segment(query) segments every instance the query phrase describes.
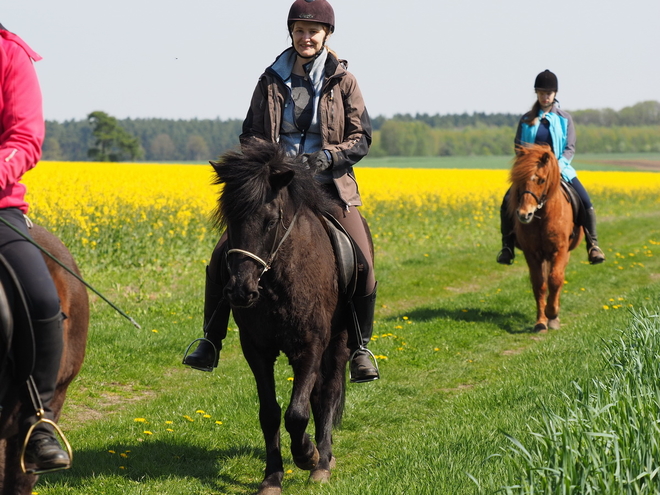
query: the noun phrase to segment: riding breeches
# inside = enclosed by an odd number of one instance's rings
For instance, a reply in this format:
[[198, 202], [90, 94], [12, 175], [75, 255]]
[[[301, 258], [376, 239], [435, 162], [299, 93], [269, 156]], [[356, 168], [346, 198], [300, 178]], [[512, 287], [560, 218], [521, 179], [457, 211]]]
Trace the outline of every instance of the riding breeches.
[[[32, 320], [46, 320], [60, 314], [60, 302], [56, 288], [41, 252], [27, 240], [4, 223], [0, 221], [0, 253], [7, 261], [12, 268], [21, 284], [28, 306], [29, 313]], [[22, 232], [25, 236], [30, 237], [23, 212], [16, 208], [0, 209], [0, 217]]]

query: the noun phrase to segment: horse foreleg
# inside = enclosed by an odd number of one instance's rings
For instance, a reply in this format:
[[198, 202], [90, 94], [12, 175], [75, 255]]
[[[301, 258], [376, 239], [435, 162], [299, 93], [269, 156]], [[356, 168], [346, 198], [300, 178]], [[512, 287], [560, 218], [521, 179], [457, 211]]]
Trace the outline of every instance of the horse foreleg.
[[317, 380], [312, 396], [311, 402], [316, 430], [315, 438], [319, 455], [319, 463], [310, 474], [310, 480], [317, 482], [328, 482], [336, 461], [332, 452], [332, 427], [340, 423], [344, 405], [345, 395], [345, 370], [349, 352], [344, 338], [337, 338], [332, 341], [324, 354], [321, 373], [322, 379]]
[[534, 327], [534, 331], [542, 331], [547, 329], [547, 317], [545, 316], [546, 298], [547, 287], [546, 276], [544, 268], [543, 261], [532, 254], [524, 253], [528, 264], [533, 293], [536, 301], [537, 310], [536, 323]]
[[244, 355], [255, 377], [260, 404], [259, 417], [261, 427], [265, 442], [266, 452], [266, 463], [265, 476], [259, 488], [258, 495], [280, 495], [281, 487], [284, 473], [280, 442], [281, 409], [276, 398], [274, 371], [274, 364], [276, 357], [271, 355], [265, 356], [253, 347], [242, 341]]
[[319, 453], [306, 430], [310, 417], [310, 398], [319, 374], [320, 357], [315, 349], [309, 348], [306, 352], [300, 352], [301, 358], [291, 360], [294, 376], [293, 389], [290, 402], [284, 416], [285, 426], [291, 437], [291, 450], [294, 462], [300, 469], [311, 470], [317, 466], [319, 459]]
[[23, 474], [20, 465], [20, 455], [22, 448], [22, 442], [18, 435], [15, 435], [10, 438], [0, 442], [2, 448], [3, 454], [0, 458], [2, 461], [3, 475], [0, 481], [0, 494], [5, 495], [30, 495], [38, 477], [34, 475]]
[[545, 313], [549, 321], [549, 327], [552, 329], [559, 329], [559, 319], [560, 297], [564, 282], [565, 274], [565, 270], [570, 254], [566, 251], [559, 251], [552, 262], [548, 276], [548, 298]]

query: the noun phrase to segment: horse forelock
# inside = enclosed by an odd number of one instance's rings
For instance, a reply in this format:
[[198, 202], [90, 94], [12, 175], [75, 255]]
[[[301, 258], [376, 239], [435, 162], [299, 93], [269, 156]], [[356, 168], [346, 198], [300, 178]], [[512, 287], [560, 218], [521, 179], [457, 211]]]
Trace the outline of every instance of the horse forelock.
[[272, 175], [294, 171], [293, 178], [286, 188], [290, 199], [296, 209], [304, 205], [316, 213], [329, 211], [324, 195], [309, 170], [305, 169], [299, 161], [287, 156], [278, 144], [266, 142], [256, 142], [249, 145], [244, 145], [241, 151], [230, 151], [224, 154], [215, 166], [216, 177], [213, 184], [224, 185], [212, 218], [218, 227], [223, 227], [229, 222], [239, 223], [257, 212], [274, 195], [270, 180]]
[[544, 173], [549, 184], [549, 189], [548, 193], [554, 192], [559, 185], [560, 173], [557, 161], [551, 149], [548, 145], [532, 145], [519, 148], [510, 173], [510, 182], [514, 188], [523, 187], [533, 176], [538, 174], [545, 154], [547, 154], [547, 161], [543, 167]]

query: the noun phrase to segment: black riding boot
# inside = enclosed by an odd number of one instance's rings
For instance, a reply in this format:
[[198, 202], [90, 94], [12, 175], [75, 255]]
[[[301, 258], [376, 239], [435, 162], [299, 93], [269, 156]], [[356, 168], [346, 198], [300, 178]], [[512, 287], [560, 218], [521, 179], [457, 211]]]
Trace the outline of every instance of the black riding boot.
[[[35, 340], [35, 366], [32, 375], [44, 412], [44, 419], [54, 421], [54, 414], [50, 407], [56, 388], [63, 347], [62, 314], [58, 313], [55, 317], [45, 320], [36, 320], [32, 322]], [[25, 453], [25, 462], [35, 465], [35, 470], [47, 470], [64, 469], [70, 467], [70, 459], [68, 454], [60, 445], [50, 424], [46, 423], [39, 423], [32, 431]], [[35, 413], [31, 413], [23, 420], [22, 429], [26, 435], [29, 428], [40, 420]], [[28, 401], [24, 407], [32, 408], [32, 404]]]
[[500, 212], [501, 222], [502, 244], [502, 248], [498, 254], [496, 259], [497, 263], [505, 265], [512, 265], [515, 255], [515, 239], [513, 219], [511, 217], [507, 209], [507, 197], [509, 193], [508, 191], [501, 206]]
[[228, 322], [230, 314], [230, 307], [223, 295], [223, 286], [218, 284], [210, 277], [208, 266], [206, 272], [205, 296], [204, 309], [204, 339], [201, 340], [196, 350], [190, 354], [184, 357], [183, 364], [187, 365], [195, 369], [209, 372], [218, 365], [219, 353], [222, 347], [222, 340], [226, 337]]
[[596, 217], [594, 207], [585, 209], [585, 223], [583, 227], [586, 239], [587, 245], [588, 259], [590, 264], [598, 264], [605, 261], [605, 256], [598, 244], [596, 229]]
[[373, 331], [373, 323], [375, 310], [376, 292], [376, 287], [373, 292], [367, 296], [357, 297], [353, 297], [353, 304], [357, 321], [359, 328], [354, 328], [349, 330], [349, 337], [348, 344], [351, 351], [350, 366], [350, 378], [351, 382], [365, 382], [379, 379], [379, 372], [372, 360], [373, 355], [366, 347], [370, 341]]

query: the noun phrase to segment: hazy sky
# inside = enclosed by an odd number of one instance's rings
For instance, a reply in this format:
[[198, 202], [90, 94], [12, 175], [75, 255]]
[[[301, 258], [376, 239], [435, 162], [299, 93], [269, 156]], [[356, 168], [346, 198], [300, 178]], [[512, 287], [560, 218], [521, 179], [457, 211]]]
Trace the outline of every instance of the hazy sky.
[[[617, 110], [644, 100], [660, 100], [660, 0], [558, 0], [552, 1], [500, 0], [444, 1], [432, 0], [331, 0], [336, 14], [336, 31], [328, 43], [356, 74], [371, 115], [391, 116], [397, 113], [524, 113], [534, 100], [533, 83], [536, 74], [547, 68], [559, 75], [559, 98], [564, 109], [611, 108]], [[24, 38], [45, 59], [36, 64], [44, 96], [45, 117], [49, 120], [83, 119], [91, 112], [99, 109], [119, 118], [244, 118], [254, 86], [260, 74], [289, 43], [285, 22], [291, 0], [5, 0], [0, 10], [0, 22]]]

